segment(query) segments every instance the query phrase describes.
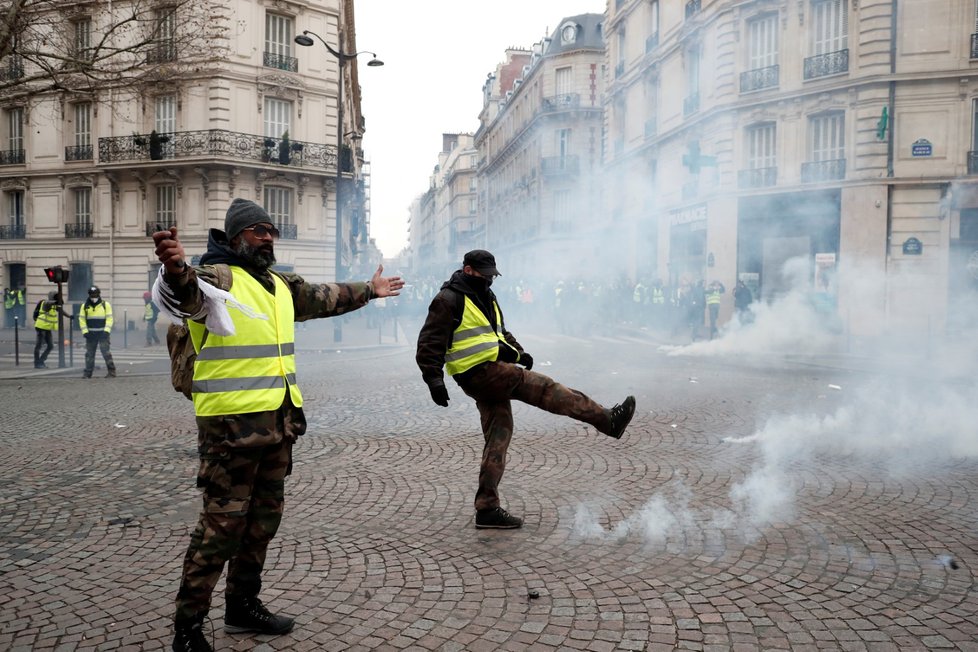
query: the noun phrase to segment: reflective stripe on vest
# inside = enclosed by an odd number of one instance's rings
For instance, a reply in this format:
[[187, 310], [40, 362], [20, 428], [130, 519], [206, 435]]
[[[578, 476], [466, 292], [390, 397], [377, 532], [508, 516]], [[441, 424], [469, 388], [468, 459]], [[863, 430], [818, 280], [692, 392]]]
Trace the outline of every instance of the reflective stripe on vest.
[[277, 275], [272, 274], [275, 284], [274, 295], [265, 290], [260, 283], [240, 267], [232, 266], [232, 295], [239, 301], [250, 306], [268, 319], [251, 318], [234, 308], [227, 310], [235, 326], [235, 335], [221, 336], [206, 331], [205, 325], [192, 321], [187, 322], [197, 355], [194, 365], [192, 396], [196, 416], [216, 416], [277, 410], [284, 402], [287, 388], [293, 405], [302, 407], [302, 395], [297, 385], [294, 350], [294, 304], [289, 288]]
[[719, 304], [721, 301], [721, 293], [718, 291], [712, 291], [707, 294], [706, 299], [706, 305], [715, 304]]
[[[479, 364], [497, 359], [500, 342], [509, 347], [502, 335], [494, 330], [486, 316], [469, 297], [465, 295], [463, 314], [459, 325], [454, 332], [452, 344], [445, 356], [447, 373], [453, 376], [463, 372]], [[497, 325], [501, 324], [502, 320], [498, 305], [493, 302]]]
[[52, 304], [52, 306], [47, 310], [39, 311], [38, 318], [35, 322], [35, 329], [44, 330], [54, 331], [58, 330], [58, 312], [56, 306]]
[[79, 318], [79, 323], [83, 332], [89, 331], [94, 332], [111, 331], [113, 320], [112, 310], [111, 306], [108, 302], [103, 300], [97, 306], [83, 305]]
[[652, 288], [652, 304], [663, 304], [665, 299], [664, 294], [662, 290], [657, 288]]
[[144, 317], [145, 321], [151, 321], [154, 316], [154, 312], [152, 303], [146, 303], [144, 311]]

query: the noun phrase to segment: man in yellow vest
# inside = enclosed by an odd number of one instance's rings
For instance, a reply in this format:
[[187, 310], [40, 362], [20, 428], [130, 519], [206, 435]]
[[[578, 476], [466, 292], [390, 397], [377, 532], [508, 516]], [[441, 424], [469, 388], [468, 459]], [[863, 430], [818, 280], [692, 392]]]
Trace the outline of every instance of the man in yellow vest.
[[111, 305], [100, 297], [100, 289], [96, 286], [91, 286], [88, 291], [88, 298], [81, 308], [79, 315], [79, 325], [86, 342], [85, 367], [83, 374], [83, 378], [91, 378], [94, 369], [96, 348], [100, 350], [106, 364], [107, 370], [106, 377], [116, 377], [116, 367], [110, 351], [110, 335], [113, 324], [113, 314]]
[[47, 368], [45, 362], [53, 346], [52, 332], [58, 332], [58, 317], [60, 309], [59, 295], [57, 291], [53, 290], [48, 293], [47, 300], [39, 301], [33, 313], [36, 333], [36, 342], [34, 350], [34, 368], [39, 369]]
[[466, 394], [475, 399], [480, 415], [485, 442], [475, 502], [475, 528], [520, 528], [524, 522], [501, 507], [498, 486], [504, 471], [507, 453], [513, 430], [511, 400], [515, 399], [555, 414], [567, 416], [594, 426], [598, 431], [617, 439], [621, 437], [635, 412], [635, 399], [630, 395], [619, 405], [606, 409], [581, 392], [567, 387], [542, 374], [532, 372], [533, 360], [506, 328], [502, 312], [490, 287], [494, 278], [500, 275], [493, 255], [484, 249], [465, 253], [462, 265], [442, 287], [430, 304], [427, 317], [418, 337], [416, 360], [434, 403], [447, 408], [449, 396], [443, 377], [443, 367]]
[[189, 267], [175, 228], [153, 234], [161, 269], [152, 294], [161, 313], [176, 321], [186, 320], [197, 354], [194, 369], [192, 396], [198, 429], [198, 448], [201, 456], [197, 484], [203, 491], [203, 506], [184, 561], [181, 583], [176, 599], [174, 652], [212, 650], [201, 628], [222, 570], [227, 563], [225, 632], [289, 633], [295, 624], [291, 618], [271, 613], [258, 597], [266, 552], [282, 518], [285, 479], [292, 469], [292, 446], [306, 430], [302, 396], [297, 384], [294, 345], [294, 322], [339, 315], [365, 306], [371, 299], [398, 295], [405, 283], [398, 277], [382, 277], [382, 265], [369, 282], [313, 284], [294, 274], [274, 272], [274, 243], [280, 234], [266, 211], [254, 202], [236, 198], [227, 211], [224, 231], [212, 229], [200, 267]]
[[721, 299], [721, 295], [725, 293], [725, 288], [723, 284], [717, 280], [711, 282], [706, 291], [705, 299], [708, 311], [710, 326], [710, 338], [711, 340], [718, 334], [717, 323]]

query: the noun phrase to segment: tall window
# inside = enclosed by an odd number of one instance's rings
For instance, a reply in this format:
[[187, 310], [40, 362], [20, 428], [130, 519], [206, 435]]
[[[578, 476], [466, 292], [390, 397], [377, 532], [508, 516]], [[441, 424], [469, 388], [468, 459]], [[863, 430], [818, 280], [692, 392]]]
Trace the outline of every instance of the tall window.
[[293, 222], [291, 201], [292, 197], [292, 189], [280, 187], [268, 186], [264, 190], [264, 206], [274, 224], [279, 226], [286, 225], [291, 225]]
[[81, 187], [73, 190], [74, 200], [74, 212], [75, 224], [79, 226], [87, 226], [91, 225], [91, 187]]
[[73, 45], [75, 58], [79, 61], [90, 61], [93, 57], [93, 52], [91, 46], [91, 36], [92, 22], [90, 18], [81, 18], [73, 22]]
[[75, 103], [74, 109], [75, 147], [82, 148], [91, 146], [91, 119], [92, 107], [90, 103]]
[[297, 60], [292, 57], [293, 27], [292, 18], [267, 12], [266, 20], [264, 65], [285, 70], [297, 71]]
[[617, 53], [616, 76], [623, 74], [626, 60], [626, 44], [627, 46], [626, 33], [624, 27], [619, 27], [617, 34]]
[[810, 145], [811, 161], [816, 162], [845, 159], [845, 117], [843, 112], [834, 112], [810, 117]]
[[812, 54], [817, 55], [840, 51], [848, 48], [848, 0], [812, 0], [813, 50]]
[[555, 83], [555, 93], [558, 98], [570, 94], [572, 91], [572, 68], [570, 67], [555, 68], [555, 75], [554, 79]]
[[778, 18], [776, 14], [766, 16], [752, 20], [748, 24], [748, 70], [754, 70], [771, 66], [778, 64]]
[[7, 150], [24, 150], [24, 109], [21, 107], [13, 107], [7, 110]]
[[156, 201], [155, 218], [156, 222], [165, 227], [176, 225], [176, 187], [174, 184], [156, 185]]
[[24, 200], [24, 190], [14, 190], [8, 192], [9, 219], [8, 223], [14, 230], [25, 228]]
[[275, 98], [265, 98], [264, 103], [264, 136], [271, 138], [281, 138], [285, 132], [290, 130], [292, 111], [292, 102]]
[[746, 133], [747, 165], [748, 169], [763, 169], [776, 167], [776, 123], [766, 123], [748, 128]]
[[972, 144], [971, 151], [978, 151], [978, 99], [974, 99], [972, 105], [972, 121], [973, 125], [972, 138]]
[[570, 154], [570, 142], [571, 130], [568, 128], [557, 129], [555, 133], [555, 147], [556, 155], [561, 159], [563, 159]]
[[160, 134], [176, 132], [176, 113], [177, 105], [176, 96], [172, 94], [158, 95], [155, 100], [155, 112], [154, 129]]
[[150, 56], [150, 62], [165, 62], [175, 60], [176, 56], [175, 36], [176, 30], [176, 10], [172, 7], [166, 7], [156, 11], [156, 23], [155, 44]]

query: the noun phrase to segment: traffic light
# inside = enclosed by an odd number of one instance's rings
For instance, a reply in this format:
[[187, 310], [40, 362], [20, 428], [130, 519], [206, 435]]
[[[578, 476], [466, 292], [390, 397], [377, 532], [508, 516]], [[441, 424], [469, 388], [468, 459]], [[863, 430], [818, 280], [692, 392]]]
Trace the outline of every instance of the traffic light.
[[64, 283], [68, 281], [69, 275], [69, 270], [59, 266], [55, 266], [44, 269], [47, 279], [53, 283]]

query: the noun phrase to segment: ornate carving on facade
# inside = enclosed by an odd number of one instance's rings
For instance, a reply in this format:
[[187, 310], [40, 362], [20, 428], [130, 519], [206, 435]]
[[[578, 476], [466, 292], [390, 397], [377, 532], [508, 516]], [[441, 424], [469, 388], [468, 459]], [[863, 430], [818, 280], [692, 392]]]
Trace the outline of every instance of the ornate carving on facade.
[[71, 175], [58, 175], [58, 176], [62, 189], [73, 187], [88, 186], [97, 187], [98, 183], [97, 175], [89, 174], [75, 174]]
[[290, 99], [296, 102], [298, 117], [302, 118], [303, 95], [302, 91], [305, 87], [304, 83], [298, 78], [283, 74], [268, 74], [259, 76], [257, 83], [258, 113], [262, 112], [265, 94], [282, 99]]
[[334, 178], [323, 177], [321, 181], [322, 185], [322, 206], [327, 209], [329, 195], [335, 191], [336, 184]]
[[168, 181], [172, 180], [175, 184], [178, 198], [182, 198], [183, 185], [182, 176], [178, 170], [174, 168], [166, 168], [159, 171], [158, 175]]
[[256, 175], [255, 194], [256, 200], [260, 201], [264, 185], [268, 178], [268, 174], [263, 171], [257, 171]]
[[303, 200], [303, 196], [305, 192], [305, 189], [309, 181], [309, 177], [304, 175], [299, 175], [297, 182], [297, 201], [300, 206]]
[[141, 192], [141, 197], [144, 201], [146, 198], [146, 183], [145, 179], [141, 173], [131, 169], [130, 173], [137, 182]]
[[209, 195], [209, 185], [210, 181], [209, 177], [207, 173], [207, 168], [201, 166], [193, 167], [194, 172], [200, 177], [204, 195], [206, 199]]
[[237, 185], [237, 179], [240, 174], [240, 168], [234, 167], [229, 171], [228, 184], [229, 193], [233, 196]]
[[118, 201], [120, 197], [120, 186], [118, 178], [114, 172], [103, 172], [104, 175], [110, 184], [110, 190], [113, 201]]

